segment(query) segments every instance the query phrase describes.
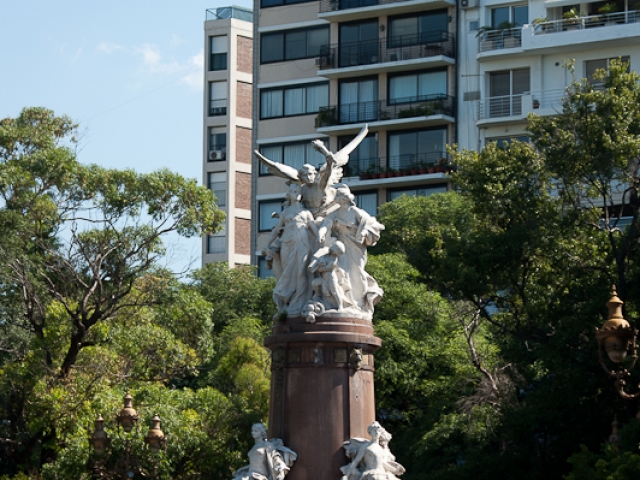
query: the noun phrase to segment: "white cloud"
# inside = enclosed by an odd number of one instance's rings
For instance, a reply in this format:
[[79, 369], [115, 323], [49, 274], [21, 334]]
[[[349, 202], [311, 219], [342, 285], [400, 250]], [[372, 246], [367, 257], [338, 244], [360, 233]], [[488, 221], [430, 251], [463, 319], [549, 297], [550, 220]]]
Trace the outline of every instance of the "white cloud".
[[178, 46], [182, 44], [187, 43], [187, 41], [183, 39], [183, 38], [176, 34], [173, 34], [170, 43], [174, 46]]
[[202, 91], [203, 87], [204, 54], [204, 50], [201, 50], [199, 53], [191, 57], [188, 62], [188, 68], [193, 70], [181, 78], [181, 83], [188, 85], [193, 91]]
[[110, 54], [115, 52], [124, 48], [120, 45], [114, 43], [108, 42], [102, 42], [97, 46], [97, 50], [103, 53]]
[[174, 60], [166, 62], [163, 59], [159, 49], [155, 44], [145, 44], [135, 49], [136, 53], [142, 56], [142, 67], [149, 73], [173, 74], [184, 70], [185, 66]]

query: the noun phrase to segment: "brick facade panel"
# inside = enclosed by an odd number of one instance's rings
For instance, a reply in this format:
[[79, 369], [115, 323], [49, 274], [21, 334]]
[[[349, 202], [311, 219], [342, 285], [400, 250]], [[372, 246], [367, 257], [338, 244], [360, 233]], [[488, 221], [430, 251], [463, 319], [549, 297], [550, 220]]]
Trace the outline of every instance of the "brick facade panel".
[[241, 36], [237, 36], [237, 71], [252, 74], [253, 46], [253, 42], [251, 38]]
[[237, 126], [236, 129], [236, 161], [240, 163], [249, 164], [249, 166], [252, 162], [252, 133], [251, 129]]
[[249, 219], [235, 218], [235, 253], [243, 255], [250, 255], [251, 224]]
[[242, 172], [236, 172], [235, 199], [235, 207], [250, 210], [251, 208], [251, 174]]
[[236, 114], [238, 117], [249, 118], [249, 120], [252, 116], [252, 85], [248, 83], [241, 82], [237, 82], [237, 108]]

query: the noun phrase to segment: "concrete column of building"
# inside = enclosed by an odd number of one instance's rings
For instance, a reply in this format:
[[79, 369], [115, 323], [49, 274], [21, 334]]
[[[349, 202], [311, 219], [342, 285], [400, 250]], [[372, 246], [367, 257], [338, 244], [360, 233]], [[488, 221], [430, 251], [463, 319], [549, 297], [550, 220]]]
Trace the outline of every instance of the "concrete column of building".
[[272, 351], [272, 375], [268, 438], [282, 438], [285, 444], [299, 455], [287, 478], [289, 480], [340, 479], [340, 467], [349, 463], [342, 446], [343, 442], [353, 437], [368, 438], [367, 428], [375, 419], [373, 354], [381, 345], [380, 339], [374, 336], [371, 321], [340, 317], [321, 317], [313, 324], [306, 323], [302, 318], [288, 318], [281, 322], [275, 322], [271, 336], [266, 338], [265, 345]]

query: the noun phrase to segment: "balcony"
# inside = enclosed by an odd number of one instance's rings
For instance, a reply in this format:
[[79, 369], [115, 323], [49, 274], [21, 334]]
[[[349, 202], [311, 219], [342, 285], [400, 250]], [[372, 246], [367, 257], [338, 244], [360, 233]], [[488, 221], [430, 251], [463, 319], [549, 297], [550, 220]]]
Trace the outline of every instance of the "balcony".
[[509, 28], [511, 29], [490, 30], [479, 35], [479, 52], [485, 52], [513, 48], [518, 48], [522, 46], [522, 28]]
[[454, 39], [453, 35], [447, 32], [432, 32], [426, 35], [417, 35], [393, 37], [381, 40], [333, 44], [321, 48], [320, 55], [317, 61], [320, 75], [328, 77], [336, 77], [348, 75], [348, 73], [373, 73], [398, 69], [407, 70], [407, 67], [424, 68], [425, 63], [434, 66], [441, 66], [452, 63], [455, 56]]
[[455, 6], [455, 0], [321, 0], [319, 8], [319, 17], [331, 21], [337, 21], [341, 22], [358, 19], [373, 18], [386, 15], [407, 13]]
[[603, 46], [629, 45], [629, 43], [640, 37], [640, 11], [627, 11], [618, 13], [603, 14], [557, 20], [553, 20], [532, 25], [525, 25], [522, 30], [522, 50], [527, 51], [545, 50], [545, 52], [556, 52], [571, 51], [578, 47], [583, 48], [590, 43], [596, 43]]
[[506, 96], [499, 96], [487, 98], [480, 101], [479, 116], [478, 126], [483, 125], [497, 125], [522, 122], [530, 112], [539, 115], [551, 115], [556, 114], [562, 111], [562, 101], [566, 94], [566, 89], [551, 89], [549, 90]]
[[352, 177], [359, 176], [362, 180], [391, 178], [421, 175], [429, 175], [446, 173], [452, 170], [450, 163], [450, 156], [444, 152], [439, 151], [417, 154], [407, 154], [397, 156], [355, 160], [350, 160], [348, 164], [344, 167], [344, 177]]
[[407, 123], [419, 122], [424, 125], [425, 118], [434, 117], [432, 124], [441, 124], [450, 122], [445, 117], [449, 117], [452, 122], [454, 115], [454, 97], [443, 95], [428, 95], [420, 98], [415, 97], [402, 99], [403, 103], [390, 103], [386, 100], [345, 104], [322, 108], [316, 118], [316, 128], [330, 127], [342, 125], [349, 125], [355, 129], [358, 124], [376, 122], [391, 122], [400, 120], [399, 124], [401, 128], [408, 127]]

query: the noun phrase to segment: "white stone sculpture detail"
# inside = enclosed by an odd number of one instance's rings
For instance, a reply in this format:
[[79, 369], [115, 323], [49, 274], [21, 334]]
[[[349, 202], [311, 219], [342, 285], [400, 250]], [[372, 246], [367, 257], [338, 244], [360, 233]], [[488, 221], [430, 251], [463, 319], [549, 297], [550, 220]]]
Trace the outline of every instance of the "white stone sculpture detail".
[[403, 466], [395, 461], [395, 457], [391, 452], [388, 445], [392, 437], [378, 422], [374, 422], [368, 427], [367, 431], [371, 438], [369, 441], [361, 438], [352, 438], [343, 444], [346, 456], [350, 459], [350, 463], [340, 468], [343, 474], [340, 480], [399, 480], [398, 476], [403, 474], [405, 470]]
[[255, 444], [248, 453], [249, 461], [249, 465], [241, 468], [233, 474], [232, 480], [283, 480], [291, 468], [297, 457], [296, 453], [284, 446], [281, 439], [273, 439], [267, 440], [267, 434], [266, 427], [262, 424], [253, 424], [251, 431]]
[[258, 158], [272, 174], [288, 179], [290, 186], [279, 220], [262, 252], [278, 280], [273, 294], [279, 315], [302, 316], [311, 324], [322, 315], [347, 315], [371, 320], [374, 308], [384, 293], [373, 278], [365, 270], [367, 258], [367, 247], [375, 245], [385, 227], [365, 211], [357, 207], [348, 186], [340, 183], [342, 176], [342, 167], [347, 164], [349, 155], [365, 137], [368, 131], [366, 124], [355, 139], [337, 153], [331, 153], [320, 140], [313, 141], [314, 148], [324, 154], [327, 162], [318, 172], [312, 165], [304, 165], [300, 170], [269, 160], [256, 151]]

